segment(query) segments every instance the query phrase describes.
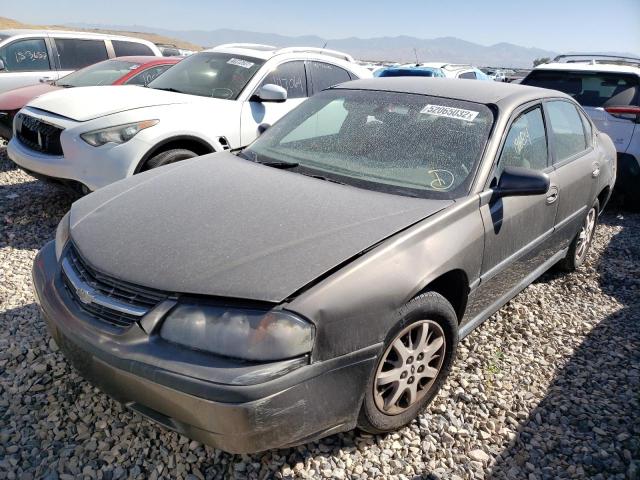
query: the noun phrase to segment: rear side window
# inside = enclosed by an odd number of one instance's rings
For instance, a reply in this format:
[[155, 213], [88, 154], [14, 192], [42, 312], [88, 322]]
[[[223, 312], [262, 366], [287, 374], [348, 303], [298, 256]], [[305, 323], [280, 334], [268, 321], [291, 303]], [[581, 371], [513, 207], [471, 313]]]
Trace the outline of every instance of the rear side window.
[[464, 72], [459, 75], [458, 78], [463, 79], [476, 79], [476, 73], [472, 71], [468, 71], [470, 72]]
[[157, 78], [161, 74], [168, 69], [172, 65], [160, 65], [153, 67], [149, 68], [135, 75], [125, 82], [125, 84], [132, 85], [146, 85]]
[[292, 61], [280, 65], [273, 71], [269, 73], [263, 81], [260, 86], [268, 84], [275, 84], [287, 90], [287, 98], [304, 98], [308, 96], [307, 91], [307, 86], [305, 69], [303, 61]]
[[601, 107], [627, 105], [638, 105], [639, 80], [637, 76], [616, 73], [557, 71], [536, 70], [532, 72], [523, 80], [522, 84], [557, 90], [561, 91], [571, 96], [581, 105], [591, 107]]
[[108, 55], [104, 40], [67, 39], [56, 38], [54, 40], [57, 50], [61, 68], [63, 70], [75, 70], [107, 59]]
[[136, 42], [116, 40], [112, 40], [112, 44], [116, 57], [123, 56], [154, 55], [154, 52], [147, 45], [140, 43]]
[[585, 150], [587, 145], [582, 121], [575, 106], [568, 102], [562, 101], [552, 101], [545, 104], [554, 141], [555, 159], [556, 162], [561, 162]]
[[45, 71], [50, 70], [49, 56], [44, 39], [39, 38], [18, 40], [0, 49], [0, 57], [4, 62], [6, 71], [11, 72]]
[[548, 153], [545, 129], [541, 108], [539, 106], [522, 114], [513, 122], [510, 128], [499, 160], [497, 176], [501, 174], [505, 167], [512, 166], [528, 168], [538, 170], [544, 170], [548, 165]]
[[311, 76], [311, 80], [313, 87], [313, 92], [315, 93], [341, 83], [352, 80], [349, 72], [344, 69], [328, 63], [313, 61], [307, 62]]

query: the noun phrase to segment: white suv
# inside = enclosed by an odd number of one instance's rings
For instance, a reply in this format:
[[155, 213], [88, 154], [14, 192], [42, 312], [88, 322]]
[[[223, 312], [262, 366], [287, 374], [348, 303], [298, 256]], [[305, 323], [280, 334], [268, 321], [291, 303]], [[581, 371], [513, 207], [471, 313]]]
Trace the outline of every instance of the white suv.
[[427, 62], [425, 63], [419, 63], [420, 66], [440, 69], [444, 77], [449, 78], [483, 80], [492, 80], [489, 76], [476, 67], [468, 64], [457, 64], [438, 62]]
[[141, 171], [210, 152], [240, 148], [252, 142], [261, 132], [312, 94], [336, 84], [355, 79], [373, 76], [368, 70], [360, 66], [347, 54], [323, 49], [299, 47], [281, 48], [250, 44], [226, 44], [188, 57], [161, 75], [146, 87], [133, 86], [109, 86], [77, 88], [49, 93], [33, 100], [15, 116], [14, 135], [8, 147], [8, 155], [19, 166], [34, 174], [55, 179], [71, 181], [85, 191], [93, 190]]
[[555, 58], [553, 62], [537, 66], [520, 82], [523, 84], [559, 90], [570, 95], [583, 106], [600, 131], [607, 133], [615, 144], [618, 154], [618, 168], [616, 188], [623, 196], [627, 205], [635, 209], [640, 208], [640, 58], [585, 54], [561, 55]]
[[80, 68], [111, 58], [122, 56], [163, 56], [158, 47], [151, 42], [141, 39], [129, 37], [96, 33], [48, 30], [28, 30], [0, 30], [0, 93], [27, 85], [36, 84], [40, 81], [54, 81]]

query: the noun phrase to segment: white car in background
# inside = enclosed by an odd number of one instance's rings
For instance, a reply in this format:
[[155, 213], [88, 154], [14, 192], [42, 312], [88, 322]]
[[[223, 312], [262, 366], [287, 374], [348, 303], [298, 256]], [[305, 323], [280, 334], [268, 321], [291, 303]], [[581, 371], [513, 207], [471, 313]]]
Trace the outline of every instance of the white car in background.
[[0, 93], [17, 88], [38, 83], [42, 81], [55, 81], [81, 68], [111, 58], [123, 56], [163, 56], [158, 47], [151, 42], [141, 39], [123, 36], [84, 32], [45, 30], [15, 29], [17, 30], [0, 30]]
[[522, 84], [558, 90], [570, 95], [581, 105], [596, 125], [599, 130], [609, 135], [616, 146], [618, 161], [618, 168], [616, 190], [623, 194], [626, 205], [635, 209], [640, 208], [640, 58], [587, 54], [558, 55], [551, 63], [539, 65], [522, 80]]
[[408, 64], [405, 66], [416, 66], [440, 69], [444, 77], [449, 78], [465, 79], [488, 80], [492, 80], [491, 78], [475, 66], [466, 64], [457, 64], [441, 62], [423, 62], [425, 63], [413, 64]]
[[107, 86], [78, 88], [50, 93], [34, 99], [17, 114], [14, 121], [14, 135], [8, 146], [8, 155], [18, 165], [34, 175], [70, 183], [85, 192], [92, 191], [115, 181], [145, 170], [216, 151], [237, 149], [251, 143], [262, 131], [314, 93], [340, 83], [354, 79], [372, 77], [370, 71], [360, 66], [348, 54], [317, 48], [298, 47], [282, 48], [251, 44], [227, 44], [189, 56], [151, 82], [147, 88], [135, 86]]

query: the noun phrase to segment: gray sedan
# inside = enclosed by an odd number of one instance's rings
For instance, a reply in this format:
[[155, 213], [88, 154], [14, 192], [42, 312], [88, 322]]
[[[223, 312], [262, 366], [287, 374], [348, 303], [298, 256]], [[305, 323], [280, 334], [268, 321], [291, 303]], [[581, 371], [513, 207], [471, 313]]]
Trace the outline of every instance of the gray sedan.
[[356, 427], [375, 433], [389, 432], [411, 422], [434, 397], [452, 367], [458, 342], [552, 265], [572, 271], [585, 261], [599, 214], [609, 198], [615, 177], [615, 149], [610, 139], [598, 131], [577, 103], [561, 92], [509, 84], [438, 79], [389, 78], [350, 82], [319, 93], [292, 111], [237, 156], [226, 151], [177, 163], [118, 182], [77, 201], [61, 222], [55, 240], [40, 250], [34, 265], [34, 286], [51, 334], [71, 363], [88, 379], [132, 409], [170, 429], [231, 452], [247, 452], [292, 445]]

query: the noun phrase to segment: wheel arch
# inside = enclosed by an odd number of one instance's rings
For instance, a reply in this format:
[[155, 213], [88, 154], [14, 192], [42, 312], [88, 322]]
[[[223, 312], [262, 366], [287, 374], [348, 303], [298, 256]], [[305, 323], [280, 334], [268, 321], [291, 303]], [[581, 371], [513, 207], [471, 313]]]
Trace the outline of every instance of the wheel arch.
[[133, 173], [136, 174], [143, 170], [147, 161], [154, 156], [165, 151], [177, 148], [182, 148], [190, 150], [199, 155], [203, 155], [217, 151], [215, 147], [208, 142], [199, 137], [187, 135], [180, 135], [165, 139], [155, 145], [148, 151], [145, 154], [138, 163]]
[[470, 290], [468, 277], [465, 271], [461, 269], [453, 269], [443, 273], [429, 281], [414, 297], [414, 298], [428, 291], [433, 291], [443, 296], [453, 307], [456, 313], [459, 324], [462, 319], [466, 310]]

